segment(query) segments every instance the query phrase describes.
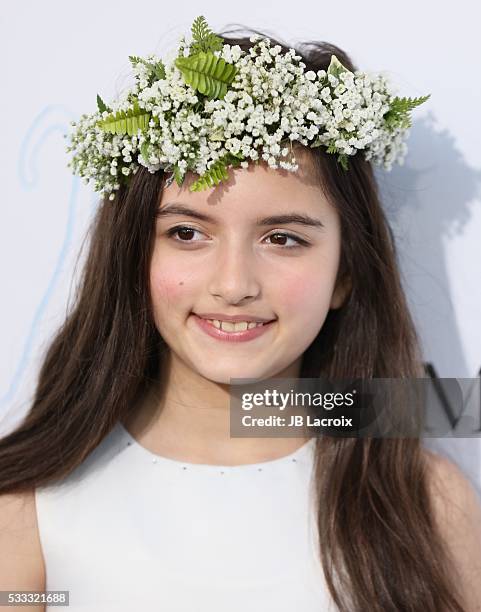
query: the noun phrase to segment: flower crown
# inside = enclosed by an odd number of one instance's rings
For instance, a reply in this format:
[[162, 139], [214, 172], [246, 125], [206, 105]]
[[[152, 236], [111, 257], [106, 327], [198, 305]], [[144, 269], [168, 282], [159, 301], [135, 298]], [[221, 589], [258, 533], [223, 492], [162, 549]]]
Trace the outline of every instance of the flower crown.
[[169, 183], [174, 179], [181, 186], [187, 171], [194, 171], [200, 177], [190, 185], [190, 191], [201, 191], [228, 179], [227, 167], [232, 166], [247, 168], [249, 161], [265, 160], [270, 167], [296, 171], [298, 167], [291, 148], [294, 140], [311, 147], [326, 147], [327, 153], [334, 154], [344, 170], [348, 170], [348, 157], [362, 150], [366, 159], [390, 169], [395, 161], [402, 165], [407, 148], [404, 141], [411, 124], [410, 111], [431, 97], [405, 98], [394, 96], [385, 76], [347, 70], [333, 54], [327, 70], [304, 72], [305, 64], [292, 48], [283, 55], [279, 45], [271, 46], [271, 40], [256, 34], [249, 38], [253, 45], [246, 53], [238, 45], [230, 46], [210, 30], [203, 16], [194, 19], [190, 46], [182, 36], [175, 60], [167, 66], [153, 54], [144, 58], [130, 56], [136, 84], [108, 106], [97, 94], [98, 110], [91, 115], [83, 114], [78, 122], [70, 122], [74, 128], [67, 151], [75, 153], [67, 165], [87, 183], [94, 180], [94, 189], [114, 200], [116, 191], [143, 165], [152, 173], [161, 169], [172, 173]]

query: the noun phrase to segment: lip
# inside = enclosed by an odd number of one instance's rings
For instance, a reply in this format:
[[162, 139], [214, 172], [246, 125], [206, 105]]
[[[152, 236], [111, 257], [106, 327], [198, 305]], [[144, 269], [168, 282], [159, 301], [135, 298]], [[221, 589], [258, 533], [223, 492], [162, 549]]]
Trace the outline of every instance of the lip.
[[219, 340], [230, 342], [243, 342], [252, 340], [266, 333], [272, 326], [275, 320], [270, 321], [261, 326], [243, 331], [233, 332], [226, 332], [214, 326], [205, 319], [192, 312], [192, 316], [199, 327], [210, 336]]
[[267, 319], [259, 316], [243, 315], [242, 314], [236, 315], [227, 315], [220, 313], [208, 312], [210, 313], [192, 313], [199, 317], [205, 319], [212, 319], [233, 322], [247, 321], [248, 322], [264, 322], [266, 323], [274, 319]]

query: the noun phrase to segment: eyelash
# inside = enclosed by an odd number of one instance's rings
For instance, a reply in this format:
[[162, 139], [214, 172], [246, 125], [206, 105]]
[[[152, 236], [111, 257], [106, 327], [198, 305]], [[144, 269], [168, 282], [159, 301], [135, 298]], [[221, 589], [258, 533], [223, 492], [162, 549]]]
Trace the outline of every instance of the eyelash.
[[[266, 237], [275, 236], [285, 236], [294, 240], [299, 244], [289, 246], [277, 245], [273, 245], [285, 249], [294, 249], [305, 246], [310, 246], [308, 242], [300, 238], [289, 233], [283, 232], [275, 232]], [[181, 225], [169, 229], [166, 233], [169, 238], [170, 238], [180, 230], [183, 229], [187, 229], [201, 233], [198, 229], [189, 226]], [[196, 241], [188, 240], [182, 240], [174, 239], [175, 241], [183, 243], [191, 243]]]

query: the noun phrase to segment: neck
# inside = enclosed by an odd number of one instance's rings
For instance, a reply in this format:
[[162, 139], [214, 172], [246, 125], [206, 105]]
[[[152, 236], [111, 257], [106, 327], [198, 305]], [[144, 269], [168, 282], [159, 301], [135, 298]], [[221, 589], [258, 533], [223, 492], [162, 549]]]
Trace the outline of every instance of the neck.
[[[198, 375], [170, 353], [162, 364], [158, 382], [152, 386], [124, 425], [140, 443], [154, 453], [174, 459], [196, 463], [231, 465], [254, 463], [276, 459], [294, 452], [308, 440], [308, 436], [275, 438], [230, 438], [230, 385], [215, 382]], [[299, 374], [300, 360], [275, 377], [295, 378]]]

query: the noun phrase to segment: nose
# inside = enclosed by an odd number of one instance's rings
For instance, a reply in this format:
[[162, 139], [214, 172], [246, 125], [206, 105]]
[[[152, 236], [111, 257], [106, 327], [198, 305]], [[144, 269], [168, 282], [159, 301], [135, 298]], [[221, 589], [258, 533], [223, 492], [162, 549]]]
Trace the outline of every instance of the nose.
[[230, 245], [226, 244], [219, 248], [219, 252], [215, 256], [217, 261], [213, 267], [211, 278], [209, 285], [209, 291], [213, 296], [222, 298], [226, 303], [235, 304], [244, 300], [254, 298], [258, 296], [260, 292], [260, 285], [257, 275], [257, 270], [254, 253], [244, 245], [231, 243]]

